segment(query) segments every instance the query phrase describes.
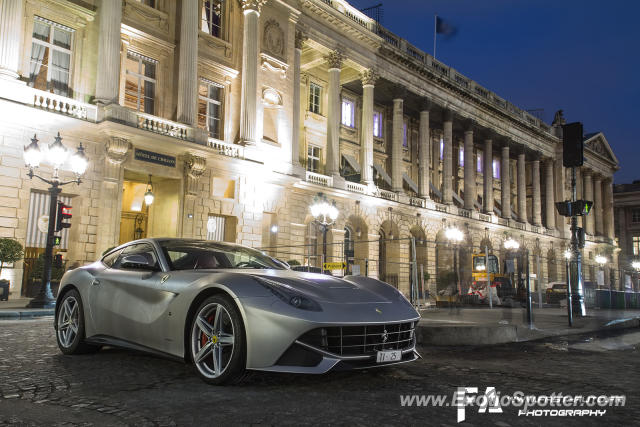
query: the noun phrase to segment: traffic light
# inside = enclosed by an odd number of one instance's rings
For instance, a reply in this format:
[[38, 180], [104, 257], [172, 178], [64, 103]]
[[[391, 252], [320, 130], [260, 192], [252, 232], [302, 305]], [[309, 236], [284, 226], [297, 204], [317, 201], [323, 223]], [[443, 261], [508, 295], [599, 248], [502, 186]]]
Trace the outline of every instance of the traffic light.
[[53, 246], [59, 246], [61, 243], [61, 236], [55, 236], [54, 234], [53, 239]]
[[574, 202], [568, 200], [560, 202], [556, 202], [556, 208], [559, 214], [566, 217], [577, 216], [583, 216], [588, 215], [591, 210], [593, 206], [593, 202], [584, 200], [578, 200]]
[[58, 268], [62, 268], [64, 264], [63, 261], [63, 255], [61, 254], [55, 254], [54, 256], [53, 263], [54, 267]]
[[583, 127], [581, 122], [576, 122], [563, 125], [563, 167], [578, 167], [582, 166], [584, 162], [583, 151]]
[[72, 216], [71, 211], [72, 207], [61, 202], [58, 202], [57, 212], [56, 217], [56, 223], [55, 232], [58, 232], [66, 228], [71, 228], [71, 222], [65, 222], [66, 220], [70, 220]]

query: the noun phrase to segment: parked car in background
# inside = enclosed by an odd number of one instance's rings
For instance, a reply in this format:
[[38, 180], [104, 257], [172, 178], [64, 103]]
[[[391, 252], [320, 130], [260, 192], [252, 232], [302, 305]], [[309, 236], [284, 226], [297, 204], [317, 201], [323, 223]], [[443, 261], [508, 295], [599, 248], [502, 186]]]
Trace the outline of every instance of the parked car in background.
[[567, 284], [564, 282], [550, 282], [546, 291], [546, 302], [549, 304], [558, 304], [562, 299], [566, 299], [567, 295]]

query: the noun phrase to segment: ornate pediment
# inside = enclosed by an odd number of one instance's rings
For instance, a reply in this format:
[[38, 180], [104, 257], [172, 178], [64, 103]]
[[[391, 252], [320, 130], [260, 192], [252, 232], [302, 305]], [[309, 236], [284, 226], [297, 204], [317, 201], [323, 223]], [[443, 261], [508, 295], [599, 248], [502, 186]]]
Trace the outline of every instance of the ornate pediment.
[[597, 133], [586, 134], [585, 137], [584, 144], [587, 151], [592, 153], [604, 160], [617, 166], [619, 162], [618, 161], [603, 133], [601, 132], [595, 132]]

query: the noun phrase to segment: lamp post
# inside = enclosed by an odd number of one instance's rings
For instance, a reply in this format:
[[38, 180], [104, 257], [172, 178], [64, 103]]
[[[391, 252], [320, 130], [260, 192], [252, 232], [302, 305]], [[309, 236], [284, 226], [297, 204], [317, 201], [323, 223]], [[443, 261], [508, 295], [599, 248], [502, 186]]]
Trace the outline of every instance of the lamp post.
[[[526, 282], [525, 280], [526, 288], [526, 311], [528, 324], [531, 329], [533, 325], [532, 314], [531, 290], [530, 283], [529, 258], [528, 249], [524, 249], [523, 253], [521, 254], [525, 259], [525, 266]], [[508, 237], [504, 242], [504, 246], [507, 251], [512, 251], [517, 252], [520, 248], [520, 243], [515, 240], [511, 237]]]
[[458, 289], [460, 295], [462, 294], [461, 285], [458, 269], [458, 252], [459, 248], [458, 244], [463, 240], [464, 236], [463, 232], [454, 226], [449, 226], [445, 231], [445, 236], [454, 246], [454, 268]]
[[[339, 211], [336, 206], [335, 201], [329, 201], [323, 193], [318, 193], [314, 198], [313, 203], [310, 207], [310, 211], [316, 222], [320, 227], [323, 233], [323, 265], [326, 261], [327, 253], [327, 232], [330, 226], [334, 224], [339, 214]], [[324, 273], [324, 264], [322, 270]]]
[[[29, 303], [28, 307], [35, 308], [50, 308], [55, 306], [55, 301], [51, 289], [51, 275], [54, 240], [56, 229], [56, 221], [58, 197], [62, 186], [72, 183], [81, 184], [81, 176], [85, 173], [88, 163], [82, 144], [78, 146], [77, 150], [69, 159], [69, 153], [62, 143], [62, 139], [58, 133], [53, 142], [46, 149], [44, 154], [40, 149], [36, 135], [31, 139], [31, 143], [24, 147], [24, 158], [26, 165], [29, 169], [28, 175], [32, 180], [34, 176], [51, 186], [48, 188], [50, 199], [48, 228], [45, 252], [43, 273], [39, 292], [35, 298]], [[43, 159], [42, 155], [53, 168], [52, 178], [48, 179], [38, 175], [34, 171]], [[68, 159], [72, 171], [75, 175], [75, 179], [67, 181], [62, 181], [59, 176], [59, 170]]]

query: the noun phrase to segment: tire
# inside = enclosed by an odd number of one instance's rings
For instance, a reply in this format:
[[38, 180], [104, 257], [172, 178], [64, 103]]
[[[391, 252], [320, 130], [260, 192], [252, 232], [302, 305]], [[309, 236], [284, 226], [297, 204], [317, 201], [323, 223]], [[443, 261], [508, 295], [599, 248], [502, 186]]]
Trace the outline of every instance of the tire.
[[85, 332], [84, 309], [80, 295], [77, 290], [73, 289], [66, 293], [60, 301], [56, 313], [55, 323], [56, 339], [58, 346], [62, 353], [68, 355], [88, 353], [97, 351], [98, 347], [90, 345], [85, 342]]
[[239, 382], [244, 378], [246, 371], [246, 338], [244, 325], [240, 313], [232, 299], [225, 295], [214, 295], [204, 300], [197, 309], [191, 323], [188, 346], [189, 356], [199, 377], [209, 384], [218, 385], [233, 384]]

